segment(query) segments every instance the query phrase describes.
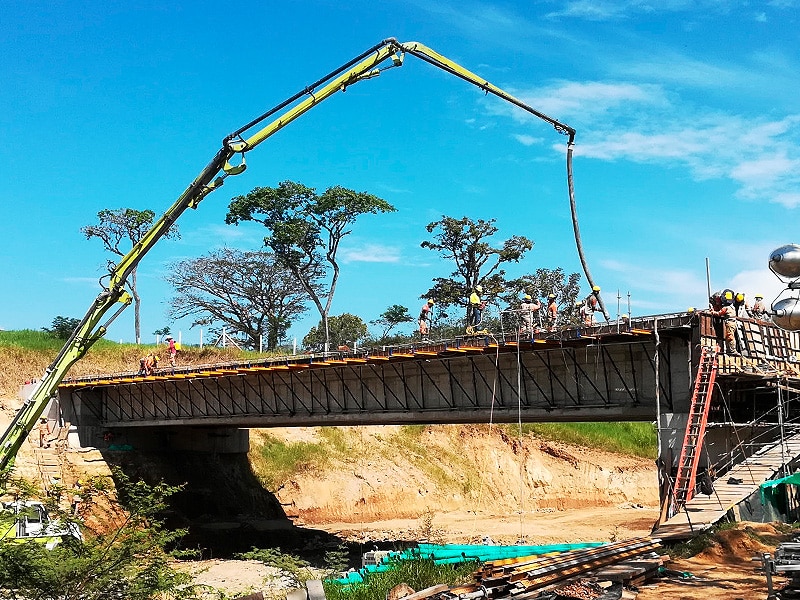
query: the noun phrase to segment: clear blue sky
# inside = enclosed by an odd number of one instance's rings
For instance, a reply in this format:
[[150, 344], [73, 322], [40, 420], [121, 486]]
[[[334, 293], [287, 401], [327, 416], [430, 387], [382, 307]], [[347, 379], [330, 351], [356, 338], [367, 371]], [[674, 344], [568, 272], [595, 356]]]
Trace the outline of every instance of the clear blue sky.
[[[210, 160], [225, 135], [386, 37], [422, 42], [577, 130], [574, 175], [581, 231], [589, 265], [613, 315], [620, 292], [624, 313], [630, 293], [633, 316], [676, 311], [706, 304], [706, 257], [710, 260], [712, 287], [763, 293], [770, 302], [783, 287], [766, 267], [770, 250], [797, 240], [800, 168], [799, 1], [738, 2], [734, 0], [446, 2], [382, 2], [310, 0], [302, 2], [49, 2], [6, 0], [0, 22], [0, 189], [2, 256], [0, 263], [0, 328], [42, 328], [56, 316], [82, 317], [96, 296], [107, 255], [98, 240], [84, 240], [79, 228], [94, 223], [100, 209], [129, 207], [162, 213]], [[331, 98], [248, 154], [248, 169], [180, 219], [181, 241], [163, 240], [142, 262], [139, 273], [144, 341], [165, 324], [195, 343], [198, 329], [167, 321], [166, 310], [172, 291], [162, 278], [169, 262], [202, 255], [219, 245], [258, 250], [264, 233], [259, 225], [225, 226], [224, 217], [231, 197], [291, 179], [321, 190], [334, 184], [377, 194], [398, 207], [397, 214], [362, 219], [342, 246], [343, 270], [332, 313], [353, 312], [369, 322], [392, 304], [406, 305], [414, 315], [433, 277], [448, 275], [451, 267], [420, 246], [427, 223], [445, 216], [497, 219], [498, 239], [522, 234], [536, 241], [532, 252], [509, 272], [514, 276], [544, 267], [580, 272], [570, 221], [565, 171], [565, 139], [547, 125], [410, 56], [404, 65]], [[133, 341], [133, 307], [110, 329], [109, 339]], [[301, 338], [319, 317], [311, 311], [291, 332]]]

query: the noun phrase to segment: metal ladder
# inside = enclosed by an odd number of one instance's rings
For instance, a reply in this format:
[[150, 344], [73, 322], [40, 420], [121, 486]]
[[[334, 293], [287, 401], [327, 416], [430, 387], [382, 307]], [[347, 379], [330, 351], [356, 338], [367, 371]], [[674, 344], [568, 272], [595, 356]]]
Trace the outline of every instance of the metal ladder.
[[684, 440], [678, 463], [678, 468], [674, 486], [674, 505], [676, 510], [680, 510], [695, 494], [697, 469], [700, 457], [700, 451], [704, 438], [713, 389], [717, 371], [717, 352], [715, 348], [704, 346], [700, 357]]

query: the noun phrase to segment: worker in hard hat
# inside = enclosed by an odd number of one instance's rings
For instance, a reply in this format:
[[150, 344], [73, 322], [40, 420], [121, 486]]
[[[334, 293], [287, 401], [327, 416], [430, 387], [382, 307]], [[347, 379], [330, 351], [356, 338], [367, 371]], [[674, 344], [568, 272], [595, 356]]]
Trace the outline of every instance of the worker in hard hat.
[[420, 337], [424, 340], [428, 338], [430, 328], [429, 323], [432, 318], [432, 312], [435, 303], [433, 299], [428, 299], [426, 303], [422, 305], [418, 320]]
[[548, 295], [547, 314], [547, 320], [548, 326], [551, 331], [554, 331], [556, 327], [558, 318], [558, 307], [556, 301], [556, 295], [552, 293]]
[[537, 300], [539, 299], [533, 300], [530, 294], [525, 294], [520, 304], [521, 328], [521, 333], [526, 333], [534, 334], [536, 329], [535, 324], [538, 324], [539, 318], [539, 312], [541, 308], [541, 303]]
[[748, 318], [751, 316], [750, 312], [750, 308], [746, 301], [745, 294], [741, 292], [737, 292], [734, 297], [734, 306], [738, 317], [743, 318]]
[[735, 299], [735, 295], [732, 290], [726, 289], [722, 294], [721, 298], [722, 306], [721, 310], [712, 310], [711, 313], [722, 318], [724, 329], [723, 333], [724, 337], [725, 353], [731, 355], [736, 356], [740, 355], [736, 347], [736, 333], [738, 326], [738, 321], [734, 304]]
[[475, 327], [482, 321], [482, 312], [485, 307], [485, 302], [481, 300], [481, 296], [483, 289], [481, 285], [476, 285], [469, 297], [468, 308], [469, 309], [468, 322], [470, 326]]
[[599, 296], [601, 289], [599, 286], [593, 286], [591, 293], [585, 298], [585, 303], [591, 312], [600, 311], [601, 309], [599, 305]]
[[751, 314], [753, 318], [760, 320], [768, 320], [769, 316], [767, 308], [763, 301], [763, 294], [756, 294], [754, 297], [755, 301], [751, 309]]

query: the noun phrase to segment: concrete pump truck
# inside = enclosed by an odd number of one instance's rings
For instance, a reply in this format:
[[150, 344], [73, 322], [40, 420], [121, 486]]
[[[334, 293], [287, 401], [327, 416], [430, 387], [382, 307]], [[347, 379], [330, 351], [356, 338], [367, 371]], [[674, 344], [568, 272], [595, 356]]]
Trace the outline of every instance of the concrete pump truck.
[[[578, 234], [573, 187], [572, 158], [575, 134], [574, 129], [540, 112], [482, 78], [420, 43], [414, 42], [402, 43], [393, 38], [384, 40], [225, 137], [219, 150], [207, 165], [152, 227], [110, 272], [106, 284], [54, 360], [45, 371], [34, 391], [25, 401], [0, 439], [0, 471], [7, 469], [12, 465], [17, 453], [49, 402], [57, 393], [57, 388], [72, 365], [84, 356], [90, 347], [105, 334], [109, 325], [131, 302], [132, 298], [125, 288], [127, 278], [148, 252], [166, 233], [187, 208], [196, 209], [205, 196], [221, 187], [228, 176], [240, 174], [246, 169], [245, 154], [324, 100], [354, 84], [376, 76], [388, 68], [402, 66], [405, 55], [412, 55], [476, 86], [488, 94], [492, 94], [547, 122], [567, 138], [567, 177], [570, 203], [579, 255], [590, 286], [594, 285], [583, 257]], [[116, 310], [103, 322], [104, 316], [116, 306]], [[269, 119], [268, 124], [256, 129]]]

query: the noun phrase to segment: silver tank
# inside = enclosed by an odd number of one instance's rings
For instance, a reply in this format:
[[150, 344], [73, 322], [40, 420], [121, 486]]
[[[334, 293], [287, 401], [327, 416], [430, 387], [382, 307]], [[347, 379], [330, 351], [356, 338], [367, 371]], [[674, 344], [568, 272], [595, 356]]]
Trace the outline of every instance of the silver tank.
[[782, 277], [789, 279], [795, 279], [800, 277], [800, 246], [796, 244], [788, 244], [776, 249], [771, 253], [769, 261], [769, 267], [773, 272]]
[[791, 298], [785, 298], [776, 302], [772, 305], [772, 319], [775, 324], [784, 329], [791, 331], [796, 331], [800, 330], [800, 298], [789, 297]]

